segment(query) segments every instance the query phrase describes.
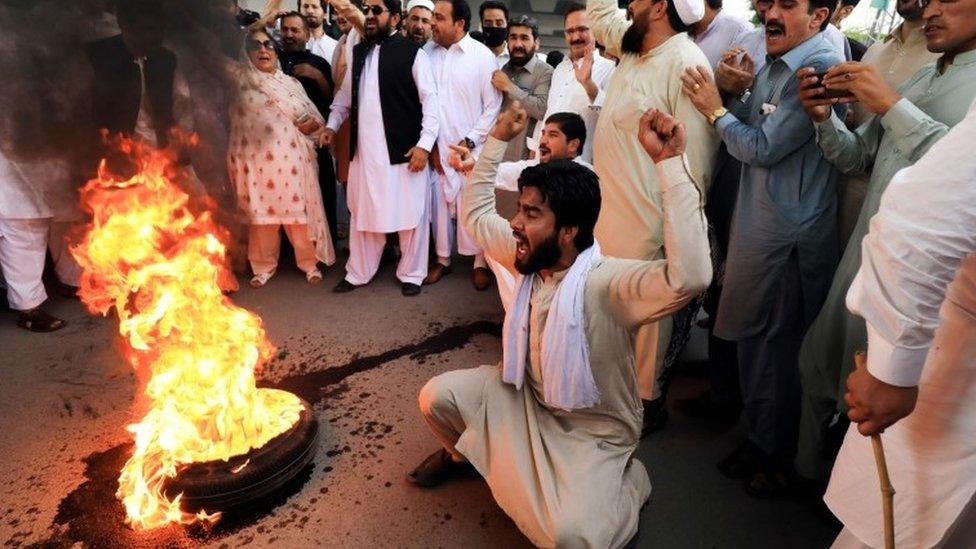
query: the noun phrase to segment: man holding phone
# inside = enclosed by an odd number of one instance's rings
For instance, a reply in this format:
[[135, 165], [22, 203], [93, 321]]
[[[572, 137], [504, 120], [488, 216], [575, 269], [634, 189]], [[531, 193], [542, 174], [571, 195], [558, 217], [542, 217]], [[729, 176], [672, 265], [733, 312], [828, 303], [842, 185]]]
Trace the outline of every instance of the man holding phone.
[[[897, 91], [887, 84], [881, 71], [874, 67], [856, 62], [845, 63], [828, 70], [825, 79], [808, 67], [800, 71], [801, 101], [816, 128], [817, 142], [825, 158], [846, 174], [870, 173], [870, 180], [857, 223], [836, 272], [826, 301], [804, 339], [800, 359], [804, 398], [801, 445], [796, 466], [803, 475], [812, 477], [824, 474], [830, 463], [814, 464], [823, 453], [823, 441], [809, 437], [808, 433], [823, 432], [834, 415], [848, 410], [843, 400], [844, 382], [852, 368], [854, 354], [867, 346], [867, 332], [864, 320], [848, 311], [845, 305], [845, 296], [861, 264], [861, 242], [868, 231], [870, 219], [878, 212], [882, 195], [894, 175], [900, 170], [913, 164], [966, 115], [967, 109], [976, 97], [976, 19], [971, 16], [976, 0], [934, 1], [928, 2], [923, 13], [928, 51], [942, 54], [937, 63], [924, 66]], [[835, 103], [857, 101], [873, 115], [853, 131], [848, 130], [843, 120], [829, 107]]]

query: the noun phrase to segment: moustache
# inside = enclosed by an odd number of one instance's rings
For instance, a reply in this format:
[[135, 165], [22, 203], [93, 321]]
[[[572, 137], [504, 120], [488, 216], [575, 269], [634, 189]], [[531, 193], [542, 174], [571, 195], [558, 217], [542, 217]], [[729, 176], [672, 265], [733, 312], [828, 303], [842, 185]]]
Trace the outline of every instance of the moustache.
[[785, 25], [778, 21], [773, 21], [767, 20], [765, 23], [765, 28], [767, 31], [772, 30], [777, 30], [781, 32], [785, 31]]
[[515, 48], [510, 50], [510, 53], [517, 53], [523, 55], [527, 53], [525, 49], [523, 48]]
[[586, 44], [586, 40], [582, 39], [578, 39], [574, 40], [569, 44], [574, 45], [584, 45]]

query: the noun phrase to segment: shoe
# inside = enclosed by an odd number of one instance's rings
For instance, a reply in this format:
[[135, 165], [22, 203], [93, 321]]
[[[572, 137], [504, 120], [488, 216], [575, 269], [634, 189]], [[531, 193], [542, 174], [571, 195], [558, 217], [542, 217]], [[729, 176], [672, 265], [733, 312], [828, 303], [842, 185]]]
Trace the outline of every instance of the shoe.
[[407, 480], [418, 487], [431, 488], [437, 486], [454, 477], [469, 475], [476, 473], [474, 468], [469, 462], [456, 462], [446, 450], [441, 449], [428, 457], [416, 468], [408, 474]]
[[75, 286], [64, 283], [59, 280], [55, 280], [53, 284], [51, 293], [61, 297], [72, 299], [78, 299], [78, 293], [81, 289], [77, 286]]
[[404, 282], [401, 285], [401, 289], [402, 295], [407, 296], [415, 296], [421, 293], [421, 287], [420, 285]]
[[433, 267], [430, 268], [428, 274], [423, 281], [423, 285], [433, 285], [446, 275], [451, 274], [452, 270], [451, 266], [446, 266], [440, 263], [436, 263]]
[[318, 269], [314, 269], [314, 270], [306, 273], [306, 278], [307, 282], [311, 285], [316, 285], [322, 282], [323, 278], [322, 273]]
[[49, 314], [38, 307], [30, 310], [21, 312], [18, 319], [17, 324], [20, 327], [30, 331], [42, 333], [51, 332], [61, 329], [66, 325], [66, 321], [53, 316]]
[[665, 398], [657, 398], [649, 401], [645, 400], [642, 401], [644, 406], [643, 423], [641, 434], [641, 439], [654, 432], [656, 432], [663, 428], [667, 421], [669, 416], [665, 406]]
[[745, 479], [750, 477], [760, 470], [764, 458], [763, 452], [750, 441], [746, 441], [725, 458], [718, 462], [717, 467], [722, 474], [728, 478], [733, 479]]
[[485, 267], [478, 267], [473, 270], [472, 277], [472, 281], [474, 286], [477, 291], [483, 291], [488, 289], [491, 285], [491, 273], [489, 269]]
[[263, 273], [255, 274], [250, 281], [250, 286], [253, 288], [261, 288], [274, 276], [275, 272], [273, 271], [269, 273]]
[[344, 279], [343, 279], [331, 290], [335, 293], [347, 293], [352, 291], [358, 288], [358, 286], [351, 283]]
[[800, 495], [804, 487], [790, 466], [767, 466], [758, 471], [745, 481], [743, 488], [748, 495], [757, 499], [770, 499], [788, 496]]

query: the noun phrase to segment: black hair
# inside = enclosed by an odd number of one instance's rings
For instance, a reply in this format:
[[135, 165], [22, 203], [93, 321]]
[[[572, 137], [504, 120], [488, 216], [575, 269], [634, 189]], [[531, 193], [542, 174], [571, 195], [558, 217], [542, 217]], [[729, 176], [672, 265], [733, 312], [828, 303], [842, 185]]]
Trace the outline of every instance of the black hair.
[[[319, 0], [320, 7], [321, 7], [324, 12], [327, 11], [326, 0]], [[300, 11], [301, 7], [302, 0], [296, 0], [296, 11]]]
[[808, 8], [808, 13], [811, 14], [816, 10], [820, 8], [827, 8], [828, 12], [820, 28], [820, 32], [824, 30], [830, 22], [833, 12], [837, 5], [837, 0], [808, 0], [809, 3]]
[[578, 154], [582, 154], [583, 148], [585, 144], [587, 135], [585, 123], [581, 116], [576, 113], [566, 112], [558, 112], [551, 115], [545, 120], [545, 124], [553, 123], [557, 125], [562, 133], [566, 135], [567, 142], [575, 139], [579, 140]]
[[707, 5], [714, 10], [718, 10], [722, 9], [723, 5], [723, 0], [706, 0]]
[[582, 3], [578, 2], [573, 2], [568, 5], [564, 12], [564, 21], [570, 14], [582, 11], [585, 12], [586, 10], [586, 5]]
[[543, 200], [554, 213], [557, 228], [577, 226], [578, 230], [573, 242], [578, 251], [584, 250], [592, 245], [594, 241], [593, 231], [600, 212], [601, 197], [598, 177], [593, 171], [575, 162], [567, 160], [554, 160], [545, 164], [529, 167], [522, 171], [518, 183], [520, 193], [525, 187], [534, 187], [540, 192]]
[[856, 7], [859, 3], [860, 0], [840, 0], [840, 4], [843, 6], [847, 6]]
[[400, 0], [383, 0], [384, 5], [390, 12], [391, 16], [396, 15], [401, 16], [402, 20], [402, 5]]
[[483, 21], [485, 11], [489, 9], [497, 9], [503, 11], [506, 22], [509, 22], [509, 10], [506, 4], [497, 0], [486, 0], [479, 5], [479, 21]]
[[676, 33], [687, 32], [691, 30], [692, 26], [683, 22], [677, 11], [673, 0], [656, 0], [659, 1], [663, 1], [667, 3], [666, 10], [668, 20], [671, 27]]
[[302, 26], [308, 30], [308, 25], [307, 21], [303, 15], [297, 11], [290, 11], [281, 15], [279, 19], [283, 21], [286, 18], [290, 17], [294, 17], [299, 18], [302, 22]]
[[509, 33], [512, 27], [526, 27], [530, 29], [534, 39], [537, 39], [539, 34], [539, 25], [536, 19], [527, 15], [520, 15], [513, 20], [509, 20], [508, 27]]
[[546, 63], [555, 68], [564, 60], [565, 56], [560, 50], [554, 50], [549, 52], [546, 56]]
[[471, 11], [470, 6], [466, 0], [435, 0], [439, 2], [447, 2], [451, 4], [452, 8], [452, 19], [454, 22], [463, 21], [463, 31], [467, 32], [470, 28], [471, 16]]

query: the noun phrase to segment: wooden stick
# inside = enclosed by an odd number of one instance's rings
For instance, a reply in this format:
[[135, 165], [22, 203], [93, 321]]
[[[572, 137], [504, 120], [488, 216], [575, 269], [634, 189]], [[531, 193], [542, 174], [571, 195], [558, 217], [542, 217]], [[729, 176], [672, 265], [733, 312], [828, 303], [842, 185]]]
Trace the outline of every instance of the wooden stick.
[[881, 490], [884, 518], [885, 549], [895, 549], [895, 544], [893, 502], [895, 490], [890, 481], [886, 461], [884, 450], [881, 439], [880, 434], [873, 434], [871, 437], [878, 473]]

